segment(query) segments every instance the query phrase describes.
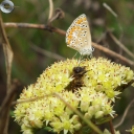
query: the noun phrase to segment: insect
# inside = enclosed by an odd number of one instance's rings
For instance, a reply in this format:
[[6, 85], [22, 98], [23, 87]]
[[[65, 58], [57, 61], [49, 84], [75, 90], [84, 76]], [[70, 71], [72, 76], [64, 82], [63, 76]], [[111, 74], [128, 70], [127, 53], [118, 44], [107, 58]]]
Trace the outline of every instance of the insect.
[[91, 37], [90, 30], [89, 28], [87, 19], [85, 14], [80, 15], [78, 18], [76, 18], [68, 29], [66, 33], [66, 40], [67, 46], [78, 51], [81, 55], [88, 55], [92, 56], [92, 53], [94, 49], [93, 48], [91, 44]]
[[80, 78], [87, 72], [84, 65], [84, 67], [81, 67], [77, 66], [79, 67], [74, 67], [73, 70], [73, 76], [75, 79], [79, 79]]
[[73, 77], [73, 79], [66, 88], [68, 90], [72, 90], [72, 91], [76, 90], [76, 89], [81, 87], [84, 86], [83, 80], [82, 79], [84, 75], [87, 71], [85, 67], [86, 66], [82, 67], [78, 66], [73, 68], [71, 76]]

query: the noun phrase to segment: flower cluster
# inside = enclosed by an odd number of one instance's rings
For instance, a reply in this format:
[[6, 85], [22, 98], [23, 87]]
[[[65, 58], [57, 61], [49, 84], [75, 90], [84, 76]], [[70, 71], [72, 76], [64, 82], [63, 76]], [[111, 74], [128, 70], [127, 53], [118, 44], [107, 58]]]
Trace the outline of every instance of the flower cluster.
[[[15, 119], [20, 125], [24, 134], [30, 134], [34, 133], [34, 129], [39, 129], [47, 127], [51, 128], [52, 131], [57, 133], [64, 132], [64, 134], [68, 132], [74, 133], [76, 131], [82, 128], [83, 122], [76, 113], [67, 106], [64, 102], [53, 94], [56, 93], [63, 98], [65, 102], [75, 109], [81, 112], [85, 118], [92, 121], [92, 120], [96, 123], [101, 124], [109, 120], [114, 117], [113, 103], [117, 95], [119, 95], [122, 90], [123, 86], [129, 83], [134, 77], [134, 73], [130, 68], [122, 66], [118, 64], [113, 63], [106, 59], [102, 58], [94, 58], [90, 60], [84, 60], [79, 63], [79, 61], [74, 59], [56, 63], [49, 67], [41, 74], [36, 83], [29, 86], [23, 90], [18, 101], [25, 101], [27, 102], [17, 104], [14, 113]], [[85, 72], [80, 76], [78, 71], [75, 75], [73, 71], [74, 67], [84, 67]], [[73, 77], [78, 73], [78, 77]], [[77, 79], [78, 82], [75, 82], [75, 79]], [[37, 98], [33, 101], [32, 100], [33, 98]]]
[[[111, 134], [111, 132], [109, 132], [106, 128], [103, 133], [104, 134]], [[120, 132], [118, 131], [114, 131], [115, 134], [120, 134]]]
[[128, 132], [132, 134], [134, 134], [134, 124], [131, 129], [132, 130], [125, 130]]

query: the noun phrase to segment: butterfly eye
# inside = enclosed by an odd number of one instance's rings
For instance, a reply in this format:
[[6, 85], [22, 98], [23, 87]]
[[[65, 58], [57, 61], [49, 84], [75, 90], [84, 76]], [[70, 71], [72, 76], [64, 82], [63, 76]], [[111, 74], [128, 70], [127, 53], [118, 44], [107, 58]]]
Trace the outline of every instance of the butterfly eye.
[[94, 47], [90, 48], [92, 49], [92, 53], [95, 49]]

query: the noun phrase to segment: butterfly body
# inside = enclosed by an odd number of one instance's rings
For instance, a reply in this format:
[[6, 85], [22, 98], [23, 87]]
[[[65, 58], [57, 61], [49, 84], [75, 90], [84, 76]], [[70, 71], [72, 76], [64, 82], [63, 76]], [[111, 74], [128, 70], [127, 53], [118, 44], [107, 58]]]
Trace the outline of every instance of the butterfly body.
[[66, 40], [67, 46], [76, 50], [82, 55], [92, 55], [93, 47], [92, 49], [91, 41], [91, 37], [90, 30], [89, 28], [87, 19], [85, 14], [83, 14], [81, 15], [73, 21], [73, 22], [67, 31], [66, 36]]

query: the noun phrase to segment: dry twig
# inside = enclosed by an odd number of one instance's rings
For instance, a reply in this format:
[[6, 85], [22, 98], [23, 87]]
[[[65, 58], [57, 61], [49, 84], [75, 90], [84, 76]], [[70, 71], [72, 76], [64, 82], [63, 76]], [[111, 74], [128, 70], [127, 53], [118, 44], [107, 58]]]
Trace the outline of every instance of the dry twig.
[[8, 93], [5, 98], [2, 104], [0, 111], [0, 134], [8, 134], [8, 125], [9, 119], [8, 121], [9, 117], [9, 114], [10, 108], [12, 104], [12, 102], [14, 98], [15, 93], [18, 88], [18, 86], [21, 84], [16, 80], [14, 80], [12, 85], [11, 86], [9, 91], [8, 92]]
[[65, 58], [55, 53], [50, 52], [46, 50], [40, 48], [35, 45], [31, 45], [31, 48], [35, 50], [36, 52], [40, 52], [39, 53], [54, 59], [59, 60], [65, 60]]
[[95, 132], [99, 134], [103, 134], [103, 132], [94, 124], [89, 120], [86, 119], [79, 111], [75, 109], [68, 103], [64, 100], [65, 99], [61, 97], [63, 96], [58, 95], [60, 94], [54, 93], [54, 97], [55, 96], [59, 99], [66, 104], [66, 106], [77, 114], [86, 124], [92, 128]]
[[100, 44], [94, 43], [92, 41], [92, 45], [96, 48], [111, 56], [115, 58], [117, 58], [124, 62], [125, 63], [131, 66], [134, 66], [134, 62], [130, 60], [119, 54], [118, 54], [115, 52], [106, 48], [99, 45]]
[[[40, 24], [36, 24], [22, 23], [4, 23], [4, 26], [7, 27], [22, 28], [33, 28], [45, 30], [52, 31], [64, 36], [66, 35], [66, 32], [65, 31], [55, 27], [49, 26], [48, 28], [46, 25]], [[99, 44], [95, 43], [92, 42], [92, 45], [97, 49], [115, 58], [117, 58], [124, 62], [130, 66], [134, 66], [134, 62], [117, 53], [115, 53], [115, 52], [104, 47]]]
[[103, 6], [113, 15], [115, 16], [113, 17], [118, 17], [118, 16], [108, 4], [104, 3], [103, 2]]
[[49, 15], [48, 20], [50, 20], [52, 18], [54, 9], [53, 0], [49, 0]]
[[129, 104], [126, 109], [119, 123], [114, 126], [115, 129], [122, 125], [122, 124], [124, 121], [127, 115], [129, 110], [134, 102], [134, 98]]
[[[0, 111], [0, 134], [7, 134], [8, 132], [9, 115], [10, 106], [7, 104], [10, 104], [10, 102], [7, 103], [7, 99], [9, 95], [10, 96], [12, 95], [11, 92], [12, 92], [11, 87], [11, 70], [12, 66], [13, 54], [11, 47], [6, 34], [3, 24], [3, 21], [0, 13], [0, 34], [2, 38], [1, 37], [1, 42], [3, 47], [5, 59], [6, 67], [7, 81], [6, 79], [7, 84], [6, 97], [3, 101]], [[6, 108], [5, 106], [6, 103]], [[10, 99], [9, 101], [11, 101]]]
[[111, 134], [115, 134], [115, 133], [112, 121], [109, 121], [110, 131], [111, 129]]
[[49, 24], [55, 20], [57, 19], [61, 19], [64, 18], [65, 14], [60, 8], [57, 8], [54, 13], [52, 17], [48, 20], [48, 24]]
[[101, 134], [102, 134], [101, 130], [90, 121], [85, 118], [77, 109], [75, 109], [69, 104], [63, 99], [65, 98], [61, 98], [63, 97], [56, 93], [52, 93], [54, 94], [50, 94], [42, 96], [29, 99], [25, 100], [17, 101], [18, 102], [13, 102], [12, 105], [23, 103], [29, 103], [33, 101], [35, 101], [39, 99], [43, 99], [45, 97], [54, 96], [61, 100], [62, 102], [66, 104], [66, 106], [77, 114], [85, 123], [93, 129], [96, 133]]
[[3, 21], [0, 13], [0, 34], [2, 38], [2, 42], [1, 42], [3, 46], [4, 53], [6, 66], [7, 80], [7, 91], [10, 87], [11, 81], [11, 72], [13, 57], [13, 53], [9, 42], [5, 31]]
[[126, 48], [124, 44], [123, 44], [110, 32], [108, 32], [110, 36], [119, 47], [123, 49], [121, 50], [123, 50], [130, 56], [134, 59], [134, 54]]

